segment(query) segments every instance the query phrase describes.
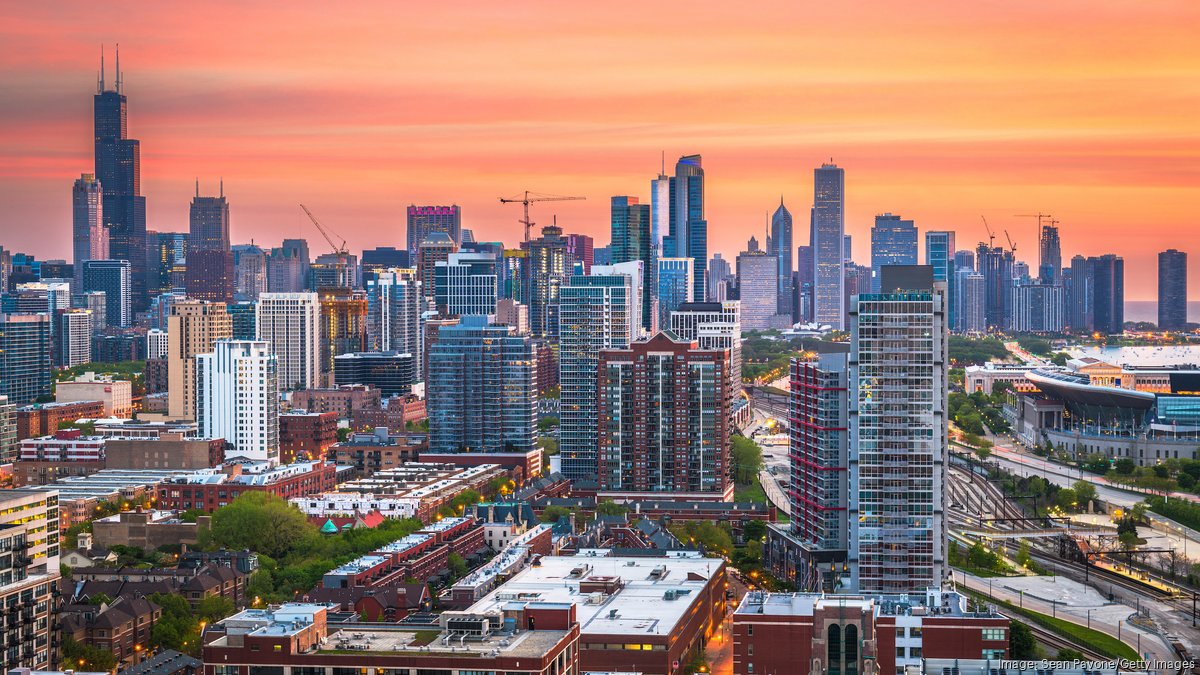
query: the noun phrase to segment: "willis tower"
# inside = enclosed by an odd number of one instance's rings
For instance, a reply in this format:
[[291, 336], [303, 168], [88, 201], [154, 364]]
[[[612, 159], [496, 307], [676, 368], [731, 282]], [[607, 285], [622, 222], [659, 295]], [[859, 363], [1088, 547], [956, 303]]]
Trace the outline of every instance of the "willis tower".
[[145, 310], [147, 303], [146, 206], [144, 197], [140, 195], [140, 141], [127, 138], [126, 96], [121, 92], [121, 76], [118, 47], [115, 88], [110, 90], [105, 87], [103, 49], [97, 91], [94, 97], [95, 174], [102, 187], [102, 199], [104, 219], [110, 235], [110, 258], [129, 261], [131, 270], [132, 308], [136, 311]]

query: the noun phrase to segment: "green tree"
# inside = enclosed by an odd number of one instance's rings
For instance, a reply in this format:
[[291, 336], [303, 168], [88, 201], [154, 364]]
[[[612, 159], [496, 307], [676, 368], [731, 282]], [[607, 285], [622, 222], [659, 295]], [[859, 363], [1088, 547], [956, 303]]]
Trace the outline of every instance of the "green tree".
[[745, 485], [752, 483], [763, 465], [762, 450], [753, 440], [740, 435], [733, 435], [731, 442], [731, 459], [733, 471], [733, 476], [736, 482]]
[[746, 541], [760, 541], [767, 535], [767, 528], [765, 522], [758, 520], [750, 520], [745, 525], [743, 529], [743, 536]]
[[1016, 558], [1015, 557], [1016, 562], [1024, 567], [1029, 567], [1032, 561], [1030, 544], [1028, 540], [1021, 540]]
[[1037, 643], [1031, 629], [1023, 623], [1016, 621], [1011, 621], [1009, 635], [1009, 658], [1016, 660], [1026, 660], [1036, 658], [1037, 652]]
[[213, 623], [233, 614], [236, 608], [230, 599], [218, 595], [214, 595], [202, 599], [197, 603], [194, 614], [202, 620], [209, 623]]
[[468, 569], [464, 558], [456, 552], [451, 552], [448, 557], [447, 561], [447, 565], [452, 578], [457, 579], [461, 578], [466, 575]]
[[992, 455], [992, 447], [989, 443], [988, 445], [979, 444], [974, 450], [974, 452], [980, 461], [985, 461]]
[[1063, 488], [1058, 490], [1055, 499], [1056, 506], [1063, 511], [1070, 512], [1074, 512], [1078, 506], [1078, 501], [1077, 494], [1073, 488]]
[[1123, 550], [1129, 551], [1136, 549], [1140, 541], [1136, 531], [1124, 531], [1119, 534], [1119, 541]]
[[250, 549], [264, 553], [272, 557], [282, 557], [294, 549], [305, 545], [318, 537], [317, 530], [300, 511], [282, 498], [262, 492], [245, 492], [226, 506], [219, 509], [213, 514], [212, 527], [203, 537], [204, 543], [235, 550]]
[[611, 500], [603, 500], [598, 503], [596, 507], [596, 514], [606, 516], [615, 516], [627, 514], [630, 508], [622, 504], [618, 504]]
[[559, 426], [560, 422], [559, 418], [556, 416], [549, 415], [541, 418], [538, 422], [538, 428], [540, 432], [544, 433], [548, 432], [555, 427]]
[[353, 432], [349, 427], [341, 427], [339, 426], [336, 430], [337, 441], [340, 443], [344, 443], [348, 441]]
[[701, 545], [711, 554], [726, 555], [733, 549], [732, 540], [728, 533], [720, 528], [710, 521], [686, 521], [672, 524], [669, 529], [678, 539], [686, 545]]
[[1089, 502], [1093, 501], [1097, 495], [1095, 486], [1091, 483], [1083, 480], [1078, 480], [1071, 486], [1074, 491], [1081, 508]]
[[1129, 458], [1119, 458], [1113, 467], [1118, 474], [1127, 476], [1133, 474], [1137, 467], [1134, 461]]
[[565, 507], [556, 505], [551, 505], [546, 507], [540, 515], [539, 520], [544, 523], [555, 523], [563, 517], [570, 514], [571, 510]]
[[1064, 648], [1057, 651], [1056, 659], [1060, 661], [1081, 661], [1085, 660], [1084, 654], [1076, 649]]

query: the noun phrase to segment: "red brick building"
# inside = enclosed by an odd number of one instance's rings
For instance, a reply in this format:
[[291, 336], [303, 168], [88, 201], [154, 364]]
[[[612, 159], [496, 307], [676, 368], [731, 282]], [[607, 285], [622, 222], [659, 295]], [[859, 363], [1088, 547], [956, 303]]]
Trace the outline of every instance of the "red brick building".
[[309, 412], [333, 412], [341, 419], [351, 419], [355, 410], [365, 409], [378, 410], [381, 406], [381, 393], [378, 389], [364, 385], [346, 385], [334, 388], [324, 388], [300, 390], [291, 393], [290, 402], [293, 408], [305, 410]]
[[369, 431], [378, 427], [385, 427], [392, 430], [401, 431], [405, 429], [407, 423], [412, 422], [417, 423], [428, 419], [425, 399], [419, 397], [413, 394], [402, 396], [393, 396], [385, 401], [386, 407], [379, 409], [361, 408], [353, 411], [350, 423], [351, 428], [357, 431]]
[[37, 404], [18, 408], [16, 412], [17, 440], [54, 434], [61, 423], [73, 422], [80, 419], [92, 419], [105, 417], [104, 404], [100, 401], [77, 401], [70, 402]]
[[524, 485], [530, 478], [540, 476], [543, 468], [543, 456], [541, 450], [536, 448], [525, 452], [494, 452], [490, 453], [474, 452], [447, 452], [443, 453], [425, 452], [420, 453], [420, 462], [448, 464], [462, 467], [481, 466], [491, 464], [498, 465], [510, 472], [517, 485]]
[[558, 386], [559, 382], [558, 377], [559, 373], [557, 353], [552, 345], [546, 341], [538, 341], [535, 345], [535, 353], [537, 369], [537, 379], [538, 395], [544, 395], [550, 389]]
[[295, 461], [303, 461], [326, 458], [327, 449], [337, 442], [338, 416], [332, 412], [307, 412], [298, 410], [280, 414], [279, 422], [280, 463], [289, 464]]
[[246, 465], [237, 464], [224, 466], [221, 470], [189, 474], [165, 481], [158, 486], [158, 507], [167, 510], [203, 509], [210, 512], [229, 503], [244, 492], [261, 491], [287, 499], [333, 490], [336, 485], [336, 465], [322, 461], [313, 461], [270, 467], [264, 464]]
[[733, 615], [734, 675], [761, 675], [765, 673], [818, 672], [903, 673], [906, 666], [921, 667], [923, 658], [964, 659], [1003, 659], [1007, 657], [1009, 620], [997, 614], [967, 612], [965, 597], [951, 591], [932, 591], [923, 595], [885, 596], [749, 593]]

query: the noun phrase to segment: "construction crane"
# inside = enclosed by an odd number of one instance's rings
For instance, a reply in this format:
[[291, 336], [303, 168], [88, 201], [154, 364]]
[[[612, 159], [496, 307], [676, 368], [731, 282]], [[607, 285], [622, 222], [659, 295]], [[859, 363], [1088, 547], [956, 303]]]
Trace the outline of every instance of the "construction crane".
[[1016, 256], [1017, 247], [1009, 235], [1006, 229], [1004, 232], [1005, 236], [1010, 248], [1010, 250], [1014, 260], [1015, 260]]
[[[348, 252], [345, 246], [345, 239], [331, 232], [324, 227], [315, 216], [302, 202], [300, 205], [302, 209], [330, 246], [338, 257], [339, 262], [344, 263], [348, 260]], [[341, 244], [335, 244], [333, 237], [336, 236], [341, 240]]]
[[[1039, 234], [1040, 234], [1043, 219], [1050, 219], [1053, 217], [1049, 214], [1044, 214], [1040, 212], [1036, 214], [1019, 214], [1013, 217], [1038, 218]], [[1058, 222], [1057, 220], [1052, 222]]]
[[989, 237], [989, 243], [988, 245], [989, 251], [992, 247], [993, 249], [995, 237], [993, 232], [987, 222], [985, 217], [981, 215], [982, 220]]
[[523, 195], [512, 198], [499, 198], [501, 204], [514, 203], [520, 203], [524, 206], [523, 217], [519, 222], [524, 225], [524, 241], [528, 242], [530, 239], [530, 232], [534, 223], [530, 220], [529, 205], [535, 202], [562, 201], [583, 200], [587, 197], [573, 196], [563, 196], [546, 194], [533, 192], [526, 190]]

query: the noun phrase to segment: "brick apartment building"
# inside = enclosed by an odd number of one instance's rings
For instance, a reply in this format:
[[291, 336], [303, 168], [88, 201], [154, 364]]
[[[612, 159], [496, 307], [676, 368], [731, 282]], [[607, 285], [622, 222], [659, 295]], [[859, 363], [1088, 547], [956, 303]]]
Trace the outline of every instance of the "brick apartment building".
[[337, 442], [338, 416], [332, 412], [309, 412], [301, 410], [295, 410], [279, 415], [279, 423], [280, 463], [287, 464], [297, 461], [325, 459], [328, 449]]

